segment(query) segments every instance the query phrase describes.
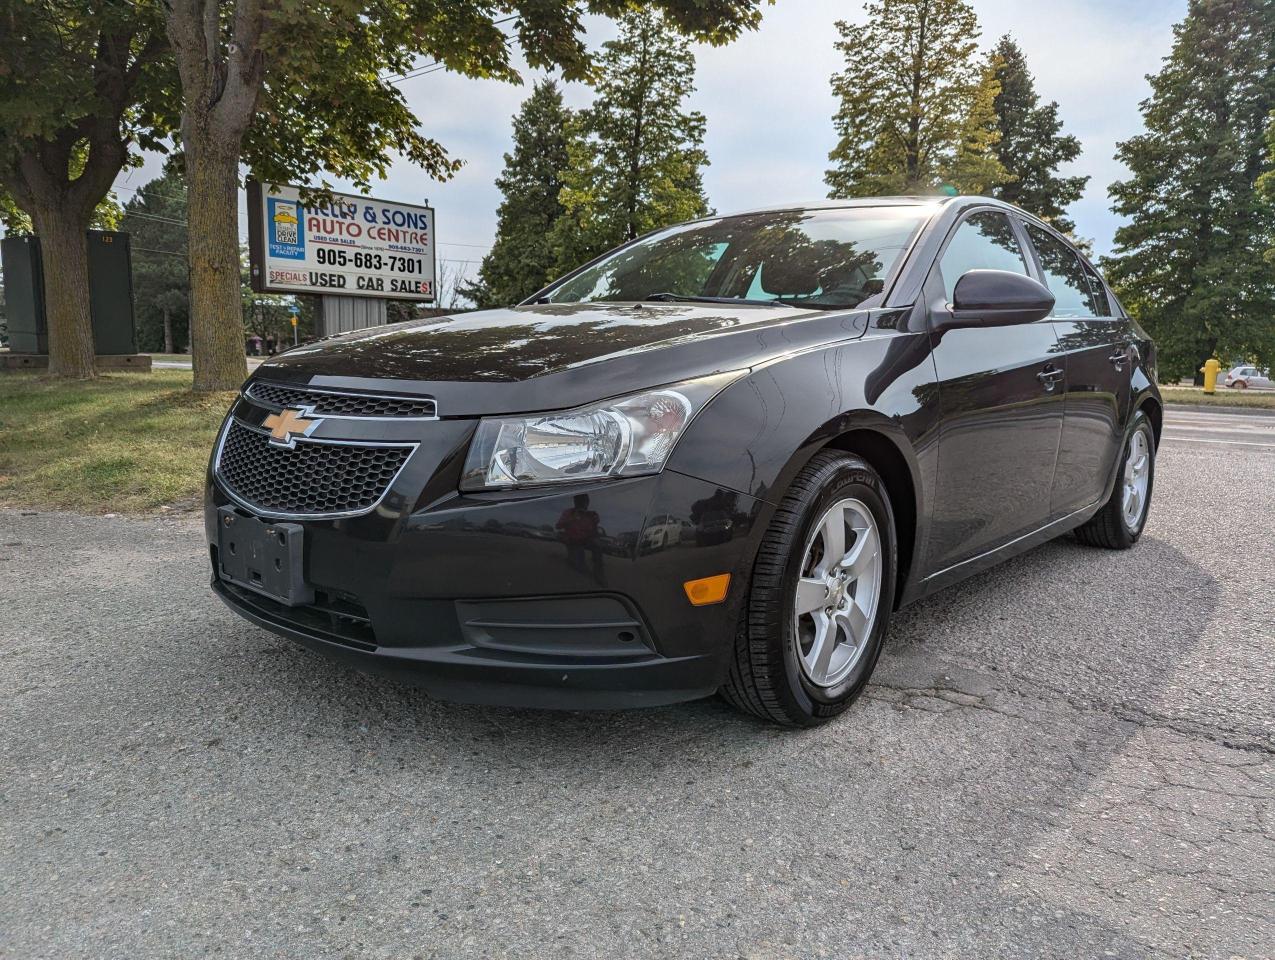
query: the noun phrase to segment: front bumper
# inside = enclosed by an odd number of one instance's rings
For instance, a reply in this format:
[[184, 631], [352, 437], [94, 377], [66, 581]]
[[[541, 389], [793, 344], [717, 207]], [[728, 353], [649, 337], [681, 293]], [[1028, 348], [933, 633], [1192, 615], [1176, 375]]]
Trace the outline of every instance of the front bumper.
[[[651, 706], [711, 695], [723, 680], [752, 561], [762, 502], [668, 470], [661, 475], [546, 491], [469, 495], [450, 492], [428, 505], [397, 511], [394, 504], [422, 503], [423, 497], [391, 496], [367, 515], [327, 520], [293, 520], [304, 528], [304, 577], [315, 590], [315, 604], [291, 608], [218, 577], [217, 515], [231, 500], [211, 477], [204, 510], [216, 593], [236, 612], [262, 627], [364, 670], [395, 676], [447, 701], [568, 709]], [[685, 597], [683, 582], [724, 572], [733, 576], [725, 603], [694, 608]]]

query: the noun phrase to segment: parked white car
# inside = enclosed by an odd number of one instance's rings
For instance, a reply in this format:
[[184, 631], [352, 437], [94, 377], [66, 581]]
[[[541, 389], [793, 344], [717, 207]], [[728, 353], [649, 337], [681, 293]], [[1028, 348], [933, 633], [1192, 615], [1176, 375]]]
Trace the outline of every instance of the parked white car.
[[1224, 385], [1230, 388], [1241, 389], [1253, 388], [1260, 389], [1270, 389], [1275, 388], [1275, 384], [1271, 380], [1269, 370], [1263, 370], [1253, 366], [1238, 366], [1229, 371], [1224, 380]]

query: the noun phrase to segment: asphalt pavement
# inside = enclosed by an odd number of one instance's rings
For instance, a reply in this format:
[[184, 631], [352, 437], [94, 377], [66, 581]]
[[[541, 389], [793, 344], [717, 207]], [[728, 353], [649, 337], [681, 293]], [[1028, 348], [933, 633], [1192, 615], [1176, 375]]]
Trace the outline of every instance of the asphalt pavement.
[[136, 518], [0, 513], [0, 843], [0, 956], [7, 958], [606, 958], [1270, 958], [1275, 952], [1275, 446], [1262, 418], [1178, 411], [1167, 418], [1149, 527], [1135, 550], [1116, 554], [1058, 540], [901, 613], [868, 695], [838, 722], [810, 732], [783, 731], [738, 715], [716, 700], [636, 713], [560, 714], [445, 705], [388, 680], [365, 677], [249, 626], [207, 591], [207, 556], [195, 516]]
[[[1275, 410], [1220, 410], [1203, 407], [1186, 408], [1169, 406], [1165, 416], [1163, 438], [1180, 443], [1240, 447], [1275, 447]], [[1225, 455], [1225, 450], [1218, 449], [1217, 453]]]

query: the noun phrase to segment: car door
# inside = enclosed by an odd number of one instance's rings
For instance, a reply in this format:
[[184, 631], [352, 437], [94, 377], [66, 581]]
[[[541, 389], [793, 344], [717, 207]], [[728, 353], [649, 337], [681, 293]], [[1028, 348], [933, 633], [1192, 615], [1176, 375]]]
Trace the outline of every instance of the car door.
[[1123, 444], [1123, 431], [1128, 415], [1134, 343], [1132, 325], [1127, 318], [1116, 314], [1101, 278], [1061, 237], [1043, 226], [1028, 222], [1025, 229], [1042, 281], [1056, 297], [1050, 319], [1065, 357], [1066, 377], [1063, 426], [1051, 498], [1051, 514], [1057, 519], [1097, 502], [1102, 496]]
[[1030, 274], [1029, 261], [1017, 228], [1003, 211], [984, 209], [965, 216], [951, 233], [925, 285], [941, 418], [937, 482], [932, 507], [927, 567], [934, 574], [999, 546], [1048, 523], [1055, 460], [1063, 421], [1063, 360], [1052, 323], [1045, 321], [1007, 326], [955, 328], [945, 324], [956, 283], [969, 269], [995, 269]]

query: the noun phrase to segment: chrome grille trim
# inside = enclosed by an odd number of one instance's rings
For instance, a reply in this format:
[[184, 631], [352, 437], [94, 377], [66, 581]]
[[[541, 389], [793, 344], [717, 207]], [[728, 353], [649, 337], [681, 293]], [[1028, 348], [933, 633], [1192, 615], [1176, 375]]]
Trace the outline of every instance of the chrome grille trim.
[[[406, 395], [363, 392], [358, 391], [293, 385], [264, 380], [252, 381], [244, 393], [244, 398], [254, 404], [276, 412], [287, 407], [299, 408], [316, 417], [335, 419], [374, 420], [407, 420], [430, 421], [439, 419], [436, 401], [432, 398]], [[357, 408], [361, 404], [371, 412], [351, 412], [349, 408]], [[400, 407], [409, 412], [383, 412], [387, 408]]]

